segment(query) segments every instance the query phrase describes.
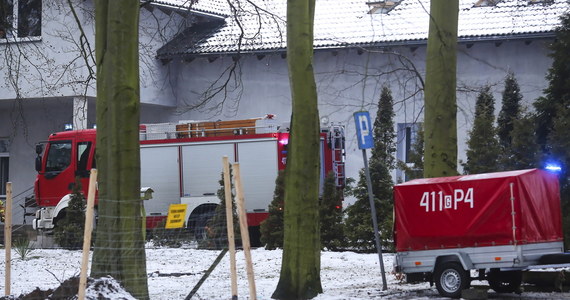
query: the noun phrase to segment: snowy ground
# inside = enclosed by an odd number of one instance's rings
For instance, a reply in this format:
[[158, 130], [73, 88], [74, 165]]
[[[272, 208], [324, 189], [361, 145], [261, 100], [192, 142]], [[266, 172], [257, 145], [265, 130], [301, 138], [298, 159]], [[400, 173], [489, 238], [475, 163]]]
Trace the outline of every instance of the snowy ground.
[[[378, 258], [378, 254], [359, 254], [351, 252], [322, 252], [321, 274], [324, 293], [318, 296], [315, 300], [400, 299], [439, 299], [438, 292], [427, 284], [408, 284], [400, 282], [391, 273], [393, 254], [384, 254], [384, 261], [388, 286], [388, 290], [383, 292]], [[148, 282], [151, 299], [184, 299], [218, 255], [219, 251], [207, 250], [163, 248], [165, 249], [147, 249], [147, 270], [149, 274]], [[11, 292], [15, 295], [28, 293], [38, 287], [42, 289], [55, 288], [63, 281], [80, 273], [81, 251], [42, 249], [35, 249], [29, 255], [28, 259], [22, 261], [17, 253], [12, 252], [12, 281]], [[269, 299], [278, 281], [282, 254], [280, 250], [270, 251], [256, 248], [252, 253], [257, 294], [257, 299]], [[192, 299], [231, 299], [229, 268], [229, 255], [226, 255]], [[488, 298], [503, 299], [570, 299], [570, 293], [524, 293], [520, 295], [495, 294], [490, 290]], [[239, 299], [250, 299], [243, 252], [239, 250], [237, 254], [238, 290]], [[0, 295], [4, 295], [5, 261], [3, 248], [0, 252]]]

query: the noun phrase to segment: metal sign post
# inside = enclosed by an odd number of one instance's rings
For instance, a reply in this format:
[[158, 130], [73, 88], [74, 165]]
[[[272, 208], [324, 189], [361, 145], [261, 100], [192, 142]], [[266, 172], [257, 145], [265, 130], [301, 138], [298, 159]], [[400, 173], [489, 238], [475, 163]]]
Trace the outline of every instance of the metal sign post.
[[371, 210], [371, 214], [376, 246], [379, 257], [379, 260], [383, 285], [383, 290], [387, 290], [387, 285], [380, 241], [378, 230], [377, 215], [374, 203], [374, 199], [371, 182], [368, 161], [366, 153], [366, 149], [373, 148], [374, 143], [373, 139], [370, 116], [368, 111], [362, 111], [360, 112], [355, 112], [354, 116], [356, 127], [358, 146], [362, 151], [364, 163], [368, 194]]

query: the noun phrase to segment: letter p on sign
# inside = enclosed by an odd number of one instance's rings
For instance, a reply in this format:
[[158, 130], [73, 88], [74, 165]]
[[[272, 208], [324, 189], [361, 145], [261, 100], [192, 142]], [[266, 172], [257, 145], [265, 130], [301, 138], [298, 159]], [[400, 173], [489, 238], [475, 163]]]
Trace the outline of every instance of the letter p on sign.
[[359, 149], [366, 149], [373, 148], [374, 142], [373, 140], [370, 116], [368, 111], [363, 111], [359, 112], [355, 112], [354, 115], [357, 135], [358, 145]]

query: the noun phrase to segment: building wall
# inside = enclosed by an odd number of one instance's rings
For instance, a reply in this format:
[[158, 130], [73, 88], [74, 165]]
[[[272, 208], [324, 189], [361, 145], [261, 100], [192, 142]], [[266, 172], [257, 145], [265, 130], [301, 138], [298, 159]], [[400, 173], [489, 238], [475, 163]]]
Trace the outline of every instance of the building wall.
[[[359, 170], [363, 165], [361, 154], [357, 147], [352, 113], [359, 110], [369, 110], [374, 117], [381, 89], [385, 84], [392, 89], [395, 105], [395, 123], [411, 123], [423, 120], [423, 98], [421, 81], [417, 76], [425, 77], [425, 46], [413, 47], [399, 47], [389, 50], [360, 52], [356, 50], [318, 51], [315, 55], [315, 71], [318, 89], [320, 114], [333, 122], [340, 122], [346, 126], [347, 145], [347, 175], [356, 178]], [[501, 96], [504, 86], [504, 80], [510, 70], [514, 73], [520, 85], [524, 103], [529, 107], [546, 86], [545, 75], [551, 63], [546, 46], [549, 41], [539, 40], [529, 43], [522, 41], [507, 41], [500, 44], [493, 42], [479, 42], [472, 45], [460, 44], [458, 48], [458, 91], [457, 95], [458, 115], [458, 152], [460, 160], [465, 160], [466, 142], [473, 119], [476, 96], [483, 86], [490, 85], [496, 100], [496, 115], [501, 107]], [[286, 60], [278, 54], [263, 57], [247, 56], [240, 59], [236, 73], [238, 77], [237, 84], [230, 80], [226, 100], [221, 92], [204, 108], [191, 110], [176, 118], [182, 119], [219, 119], [256, 117], [269, 113], [276, 114], [280, 121], [286, 122], [290, 119], [291, 105]], [[171, 77], [176, 79], [176, 95], [179, 109], [204, 101], [204, 94], [211, 95], [211, 86], [224, 70], [231, 68], [233, 62], [228, 56], [211, 62], [199, 58], [191, 62], [171, 61]]]

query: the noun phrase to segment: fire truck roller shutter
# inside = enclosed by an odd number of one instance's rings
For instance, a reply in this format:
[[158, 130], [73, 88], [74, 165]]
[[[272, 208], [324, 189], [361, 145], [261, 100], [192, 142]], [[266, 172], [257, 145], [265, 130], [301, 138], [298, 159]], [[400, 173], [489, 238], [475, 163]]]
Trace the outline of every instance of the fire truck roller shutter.
[[215, 195], [220, 186], [219, 182], [222, 177], [222, 165], [221, 160], [223, 156], [228, 156], [232, 162], [234, 159], [234, 143], [207, 143], [205, 144], [182, 146], [183, 194], [184, 197], [198, 197]]
[[183, 202], [187, 202], [189, 209], [189, 215], [187, 227], [193, 229], [196, 239], [200, 240], [204, 238], [206, 233], [205, 228], [209, 220], [214, 216], [215, 210], [220, 200], [215, 196], [221, 186], [219, 182], [222, 177], [222, 157], [227, 155], [232, 163], [234, 159], [234, 142], [220, 142], [218, 141], [201, 144], [196, 144], [182, 146], [182, 154]]
[[141, 186], [147, 186], [153, 188], [153, 199], [144, 202], [146, 215], [157, 214], [167, 215], [169, 204], [176, 204], [180, 202], [180, 184], [179, 175], [178, 146], [164, 146], [160, 147], [156, 146], [145, 146], [140, 149], [141, 163]]
[[248, 213], [256, 211], [268, 211], [268, 206], [272, 199], [275, 186], [275, 180], [278, 174], [277, 141], [273, 140], [266, 141], [244, 142], [238, 144], [238, 156], [239, 162], [245, 201], [245, 206]]

